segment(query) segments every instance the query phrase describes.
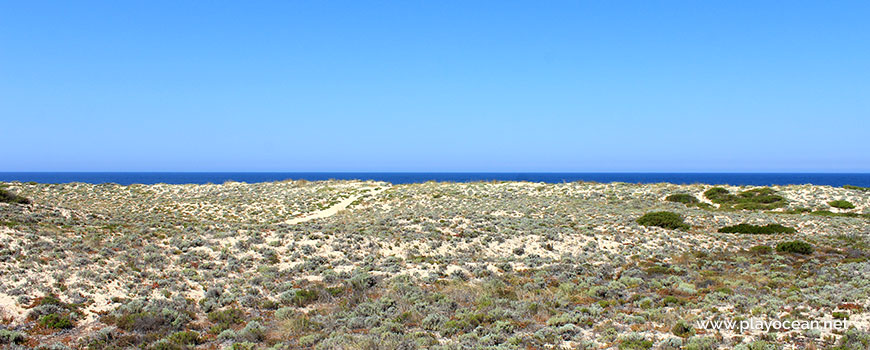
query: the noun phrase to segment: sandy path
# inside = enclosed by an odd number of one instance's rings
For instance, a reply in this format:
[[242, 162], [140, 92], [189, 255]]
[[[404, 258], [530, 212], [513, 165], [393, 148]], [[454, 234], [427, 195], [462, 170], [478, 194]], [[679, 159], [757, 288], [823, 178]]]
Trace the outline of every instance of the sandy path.
[[352, 196], [326, 209], [309, 213], [297, 218], [286, 221], [287, 224], [295, 224], [312, 220], [331, 216], [346, 208], [355, 201], [366, 196], [375, 196], [388, 189], [390, 187], [382, 187], [372, 191]]

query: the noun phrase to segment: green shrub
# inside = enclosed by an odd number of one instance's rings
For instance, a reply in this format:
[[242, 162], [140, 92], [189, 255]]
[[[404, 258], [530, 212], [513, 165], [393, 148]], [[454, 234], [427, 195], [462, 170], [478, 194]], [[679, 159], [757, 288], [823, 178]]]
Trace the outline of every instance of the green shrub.
[[637, 223], [644, 226], [654, 226], [669, 229], [676, 229], [685, 230], [691, 227], [683, 221], [683, 217], [675, 213], [662, 211], [660, 212], [654, 212], [648, 213], [637, 219]]
[[832, 207], [842, 209], [854, 209], [855, 205], [848, 201], [844, 200], [834, 200], [827, 203]]
[[777, 245], [776, 250], [779, 252], [791, 253], [802, 254], [812, 254], [814, 249], [810, 244], [802, 241], [789, 241], [787, 242], [782, 242]]
[[870, 333], [856, 329], [849, 329], [839, 340], [836, 346], [830, 349], [835, 350], [841, 350], [870, 349]]
[[870, 218], [870, 214], [856, 213], [852, 212], [834, 213], [828, 210], [818, 210], [810, 213], [812, 215], [818, 216], [837, 217], [853, 217]]
[[18, 344], [23, 343], [26, 339], [26, 334], [16, 331], [12, 331], [4, 329], [0, 329], [0, 344]]
[[750, 248], [749, 251], [756, 254], [768, 254], [772, 252], [772, 248], [770, 246], [764, 245], [757, 245]]
[[215, 325], [211, 330], [212, 333], [219, 333], [222, 331], [242, 323], [244, 319], [244, 313], [241, 309], [231, 308], [229, 309], [209, 312], [207, 316], [210, 322], [216, 323]]
[[788, 227], [778, 224], [769, 224], [762, 226], [742, 223], [737, 225], [722, 227], [717, 231], [721, 233], [733, 233], [756, 234], [765, 234], [788, 233], [795, 233], [796, 231], [794, 228]]
[[834, 312], [832, 313], [832, 317], [833, 319], [844, 320], [848, 320], [850, 317], [848, 313], [844, 312]]
[[672, 327], [671, 332], [678, 337], [687, 338], [695, 334], [694, 328], [686, 322], [681, 320]]
[[683, 273], [672, 268], [658, 265], [657, 265], [649, 267], [645, 270], [649, 274], [659, 274], [674, 275], [678, 275], [683, 274]]
[[651, 349], [653, 345], [653, 342], [644, 338], [641, 334], [632, 333], [628, 335], [620, 338], [620, 341], [618, 347], [621, 350], [642, 350]]
[[26, 198], [10, 192], [4, 189], [0, 189], [0, 202], [18, 204], [29, 204], [30, 200]]
[[44, 327], [56, 329], [69, 329], [75, 327], [73, 322], [68, 316], [52, 313], [39, 317], [38, 324]]
[[665, 296], [662, 300], [662, 304], [665, 306], [676, 306], [683, 305], [684, 301], [681, 299], [677, 297], [673, 296]]
[[167, 335], [171, 332], [184, 330], [187, 326], [196, 316], [193, 308], [196, 303], [192, 300], [180, 298], [170, 299], [143, 299], [130, 300], [102, 319], [107, 323], [114, 324], [120, 329], [131, 332], [154, 333], [161, 335]]
[[777, 208], [784, 207], [787, 203], [784, 197], [777, 195], [775, 191], [767, 187], [754, 189], [740, 192], [736, 195], [729, 192], [727, 189], [719, 187], [713, 187], [704, 192], [705, 197], [715, 203], [720, 204], [720, 208], [725, 209], [750, 210], [769, 210]]
[[862, 191], [866, 191], [864, 192], [870, 191], [870, 187], [862, 187], [850, 185], [844, 185], [843, 188], [848, 189]]
[[714, 337], [707, 337], [697, 336], [689, 339], [686, 343], [684, 350], [713, 350], [717, 348], [716, 341]]
[[673, 194], [666, 197], [665, 200], [672, 202], [674, 202], [688, 204], [696, 203], [700, 202], [695, 196], [688, 194]]
[[116, 319], [116, 326], [121, 329], [128, 331], [136, 331], [147, 332], [159, 330], [168, 326], [169, 324], [168, 320], [159, 314], [152, 312], [137, 312], [139, 313], [124, 314]]
[[180, 331], [175, 333], [174, 333], [168, 337], [168, 340], [173, 343], [181, 345], [194, 345], [201, 344], [202, 340], [198, 332], [192, 331]]
[[291, 300], [291, 301], [295, 306], [300, 307], [304, 306], [309, 303], [318, 300], [318, 293], [314, 290], [304, 289], [302, 290], [297, 290]]

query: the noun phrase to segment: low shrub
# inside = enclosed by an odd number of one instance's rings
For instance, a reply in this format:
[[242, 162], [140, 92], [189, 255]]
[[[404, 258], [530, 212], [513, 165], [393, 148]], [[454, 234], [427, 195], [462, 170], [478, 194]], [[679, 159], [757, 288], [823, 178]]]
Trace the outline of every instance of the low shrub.
[[832, 317], [833, 319], [844, 320], [848, 320], [850, 317], [848, 313], [844, 312], [834, 312], [832, 313]]
[[678, 337], [687, 338], [695, 334], [694, 328], [686, 322], [681, 320], [672, 327], [671, 332]]
[[765, 234], [788, 233], [795, 233], [796, 231], [794, 228], [788, 227], [778, 224], [769, 224], [762, 226], [742, 223], [737, 225], [728, 226], [718, 229], [718, 232], [723, 233], [732, 233], [755, 234]]
[[659, 265], [655, 265], [657, 266], [652, 266], [646, 269], [647, 273], [652, 275], [657, 274], [674, 275], [678, 275], [682, 274], [681, 272], [669, 267], [661, 266]]
[[30, 200], [26, 198], [10, 192], [4, 189], [0, 189], [0, 202], [6, 203], [19, 204], [30, 204]]
[[76, 317], [81, 316], [80, 305], [76, 304], [62, 302], [56, 294], [49, 294], [35, 299], [31, 305], [27, 318], [36, 321], [40, 326], [53, 329], [68, 329], [74, 327]]
[[310, 289], [304, 289], [300, 290], [297, 290], [291, 299], [291, 303], [297, 307], [301, 307], [318, 299], [318, 294], [316, 290]]
[[686, 343], [683, 349], [688, 350], [713, 350], [718, 348], [715, 338], [707, 336], [696, 336], [689, 339]]
[[169, 326], [170, 322], [160, 314], [153, 312], [141, 312], [137, 313], [126, 314], [120, 317], [116, 321], [116, 326], [121, 329], [128, 331], [133, 331], [148, 332], [160, 330]]
[[229, 308], [229, 309], [210, 312], [207, 316], [208, 320], [216, 324], [211, 331], [213, 333], [219, 333], [234, 326], [239, 325], [244, 321], [244, 313], [242, 310], [234, 308]]
[[864, 187], [849, 185], [844, 185], [843, 188], [848, 189], [854, 190], [863, 191], [867, 192], [870, 191], [870, 187]]
[[688, 194], [673, 194], [668, 196], [664, 199], [667, 201], [688, 204], [696, 203], [700, 202], [695, 196]]
[[726, 189], [721, 187], [713, 187], [704, 192], [704, 196], [714, 203], [720, 204], [720, 208], [725, 209], [748, 210], [769, 210], [786, 206], [787, 202], [784, 197], [779, 195], [773, 190], [769, 188], [758, 188], [740, 192], [735, 195]]
[[60, 329], [69, 329], [74, 327], [74, 323], [68, 316], [62, 315], [55, 313], [42, 316], [38, 319], [38, 324], [42, 326], [47, 328]]
[[812, 246], [808, 243], [801, 241], [790, 241], [786, 242], [782, 242], [777, 245], [776, 250], [779, 252], [791, 253], [802, 254], [811, 254], [814, 250]]
[[662, 305], [667, 306], [677, 306], [685, 304], [684, 300], [674, 296], [665, 296], [662, 300]]
[[669, 229], [674, 229], [685, 230], [691, 227], [683, 221], [683, 217], [675, 213], [662, 211], [660, 212], [654, 212], [648, 213], [637, 219], [637, 223], [644, 226], [654, 226]]
[[832, 207], [842, 209], [854, 209], [855, 205], [848, 201], [844, 200], [834, 200], [827, 203]]
[[811, 215], [819, 216], [836, 217], [853, 217], [870, 218], [870, 214], [850, 212], [835, 213], [828, 210], [818, 210], [808, 213]]
[[0, 329], [0, 344], [19, 344], [25, 342], [27, 338], [25, 334], [17, 331], [12, 331], [4, 329]]
[[749, 251], [756, 254], [768, 254], [772, 252], [772, 248], [770, 246], [764, 245], [757, 245], [750, 248]]
[[842, 350], [865, 349], [870, 348], [870, 333], [853, 328], [847, 331], [839, 340], [836, 346], [830, 349], [835, 350]]
[[180, 331], [175, 333], [174, 333], [168, 337], [168, 341], [175, 344], [184, 345], [197, 345], [203, 342], [198, 332], [192, 331]]
[[134, 299], [119, 307], [104, 318], [105, 323], [114, 324], [122, 330], [149, 333], [157, 333], [166, 334], [171, 331], [182, 331], [195, 317], [193, 310], [194, 302], [181, 298], [174, 299]]
[[621, 350], [642, 350], [651, 349], [653, 345], [653, 342], [644, 338], [642, 335], [635, 333], [631, 333], [631, 334], [621, 337], [618, 347]]

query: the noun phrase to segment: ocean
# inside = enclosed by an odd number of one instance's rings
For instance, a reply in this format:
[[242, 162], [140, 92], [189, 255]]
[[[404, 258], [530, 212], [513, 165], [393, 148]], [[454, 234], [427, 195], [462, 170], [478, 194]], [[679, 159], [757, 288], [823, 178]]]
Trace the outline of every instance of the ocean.
[[665, 182], [677, 184], [703, 183], [708, 184], [753, 185], [757, 186], [799, 184], [827, 185], [838, 187], [845, 185], [870, 187], [870, 173], [603, 173], [518, 173], [426, 172], [0, 172], [0, 182], [19, 181], [23, 182], [56, 183], [80, 182], [89, 183], [146, 184], [166, 183], [171, 184], [198, 184], [215, 183], [219, 184], [227, 181], [248, 182], [267, 182], [291, 179], [302, 179], [312, 181], [334, 179], [350, 179], [383, 181], [395, 184], [418, 183], [434, 181], [464, 182], [497, 180], [502, 181], [521, 181], [555, 183], [581, 181], [643, 183], [656, 183]]

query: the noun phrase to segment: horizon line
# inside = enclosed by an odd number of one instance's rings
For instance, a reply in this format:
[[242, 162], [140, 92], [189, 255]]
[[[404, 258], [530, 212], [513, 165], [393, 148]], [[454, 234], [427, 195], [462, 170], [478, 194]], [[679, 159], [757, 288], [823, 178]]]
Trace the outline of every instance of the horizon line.
[[265, 174], [290, 173], [348, 174], [471, 174], [865, 174], [870, 175], [870, 171], [863, 172], [859, 171], [164, 171], [159, 171], [0, 171], [0, 174], [33, 173], [79, 173], [83, 174], [108, 173], [185, 173], [212, 174], [231, 173], [244, 174], [261, 173]]

